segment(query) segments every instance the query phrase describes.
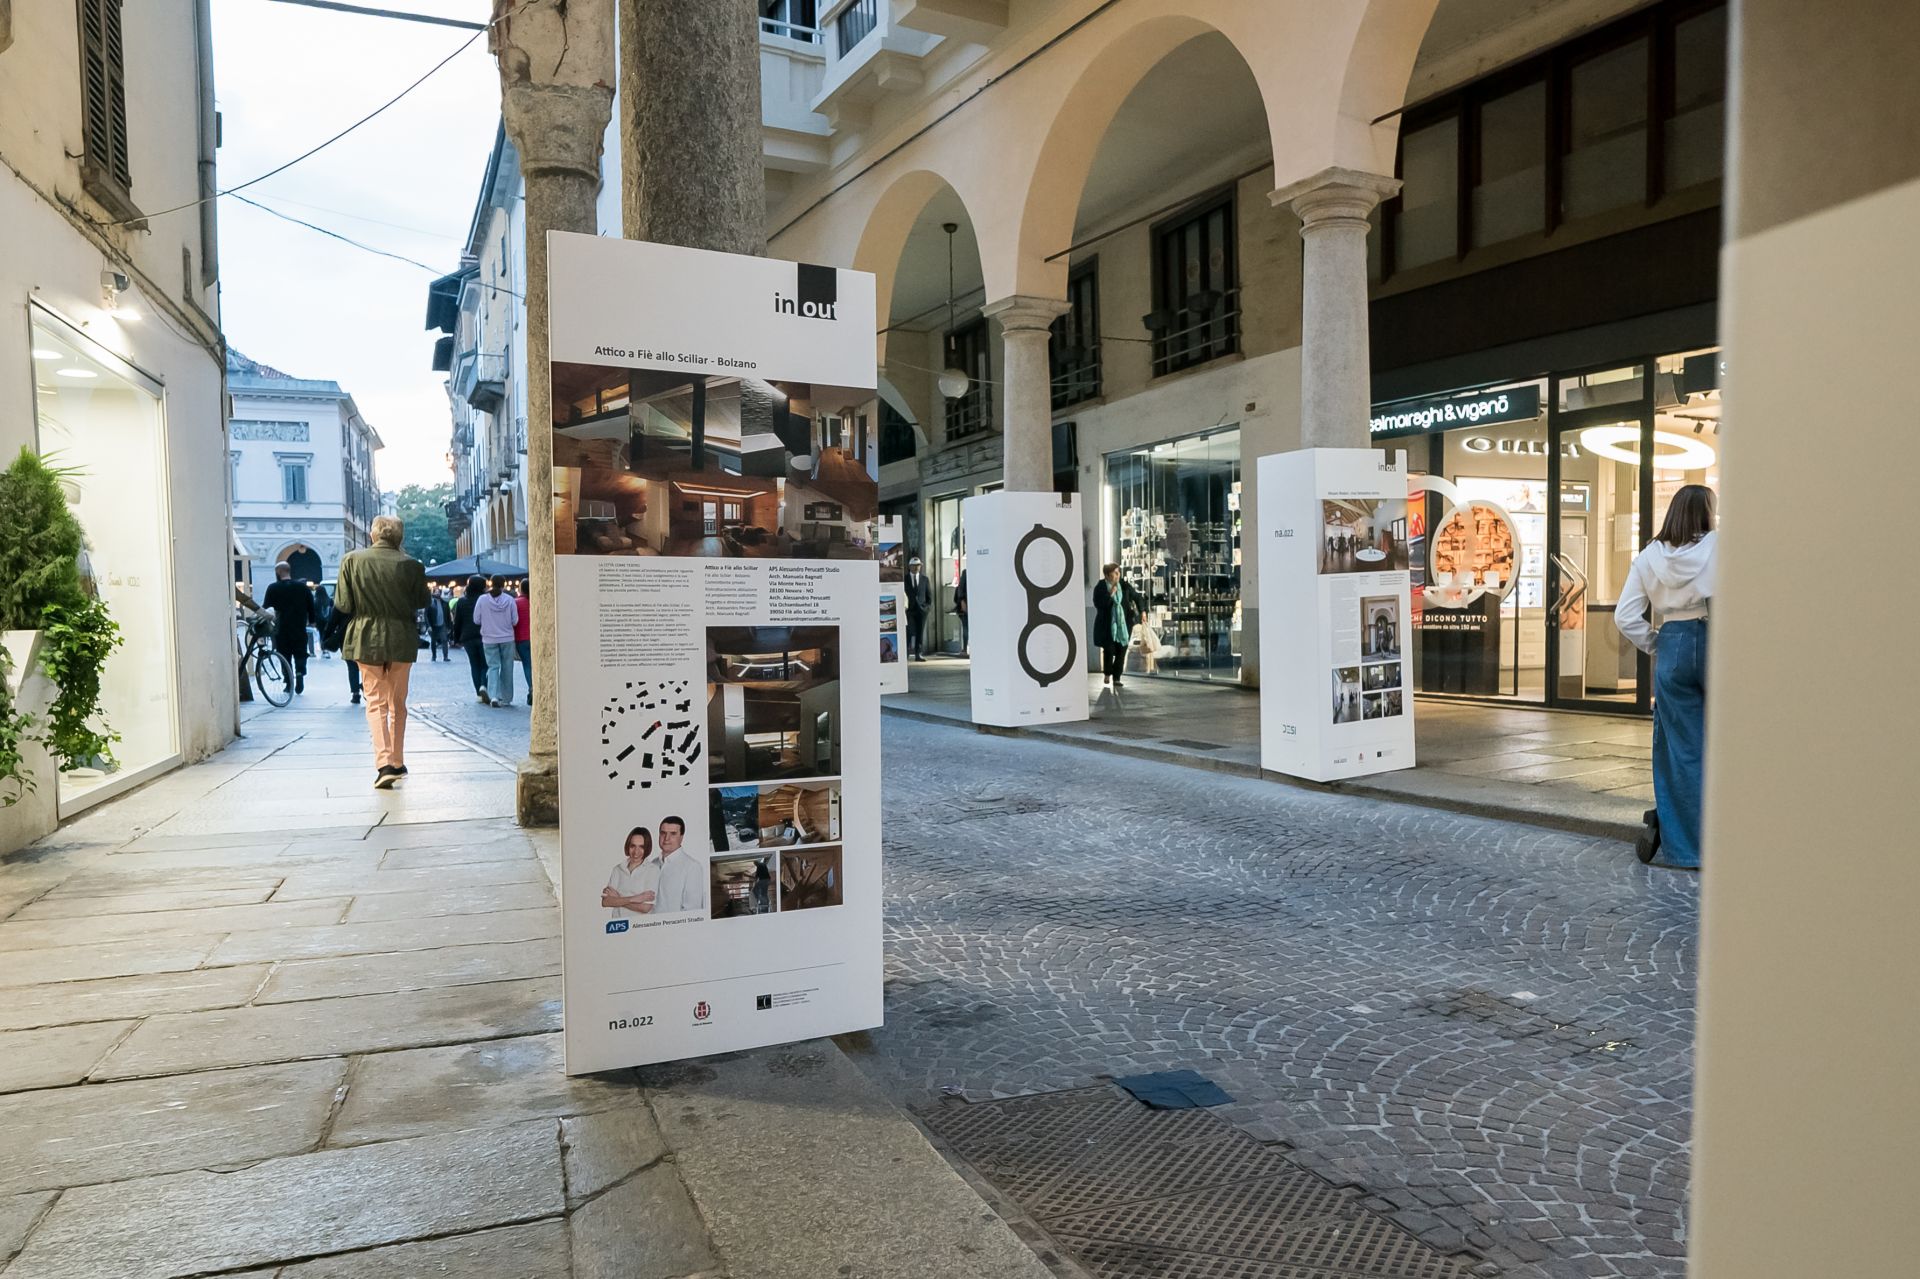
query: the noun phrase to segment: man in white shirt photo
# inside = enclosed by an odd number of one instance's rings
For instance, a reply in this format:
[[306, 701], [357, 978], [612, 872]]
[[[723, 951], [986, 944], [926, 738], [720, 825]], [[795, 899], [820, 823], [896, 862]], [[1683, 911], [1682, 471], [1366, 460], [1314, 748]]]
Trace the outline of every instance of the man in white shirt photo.
[[660, 865], [652, 914], [703, 912], [706, 908], [707, 867], [702, 860], [681, 848], [686, 828], [683, 819], [676, 815], [662, 819], [659, 828]]
[[646, 827], [635, 827], [625, 841], [625, 855], [614, 867], [602, 894], [601, 906], [610, 908], [612, 920], [624, 918], [629, 914], [648, 914], [654, 911], [658, 883], [661, 876], [662, 857], [652, 851], [652, 838]]

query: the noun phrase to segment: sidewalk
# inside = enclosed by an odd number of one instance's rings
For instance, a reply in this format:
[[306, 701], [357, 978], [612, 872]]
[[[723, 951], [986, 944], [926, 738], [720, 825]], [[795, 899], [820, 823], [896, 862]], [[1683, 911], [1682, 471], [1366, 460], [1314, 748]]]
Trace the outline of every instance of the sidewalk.
[[[1417, 767], [1317, 788], [1630, 840], [1653, 801], [1650, 761], [1651, 722], [1636, 718], [1457, 703], [1421, 698], [1415, 704]], [[1089, 674], [1091, 720], [1008, 731], [1103, 751], [1309, 786], [1317, 785], [1261, 771], [1259, 760], [1259, 707], [1255, 690], [1165, 678], [1128, 680], [1117, 700]], [[970, 722], [970, 662], [937, 658], [910, 666], [910, 692], [883, 698], [888, 713], [937, 722]]]
[[247, 706], [246, 737], [217, 757], [102, 806], [0, 865], [0, 1274], [6, 1279], [157, 1279], [218, 1274], [258, 1279], [394, 1279], [445, 1274], [474, 1279], [885, 1276], [1039, 1279], [1047, 1273], [901, 1114], [828, 1042], [571, 1080], [560, 1074], [559, 920], [549, 877], [553, 837], [512, 825], [512, 772], [423, 723], [408, 734], [410, 777], [392, 792], [374, 792], [363, 717], [329, 681], [286, 710]]

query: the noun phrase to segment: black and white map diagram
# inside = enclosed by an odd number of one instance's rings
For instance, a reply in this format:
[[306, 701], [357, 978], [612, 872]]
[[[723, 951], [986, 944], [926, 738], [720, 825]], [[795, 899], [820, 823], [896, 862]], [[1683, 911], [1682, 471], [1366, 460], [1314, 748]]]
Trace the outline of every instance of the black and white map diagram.
[[604, 701], [601, 712], [602, 764], [610, 781], [623, 784], [626, 790], [651, 788], [655, 783], [686, 778], [702, 755], [701, 724], [689, 691], [691, 680], [630, 681]]

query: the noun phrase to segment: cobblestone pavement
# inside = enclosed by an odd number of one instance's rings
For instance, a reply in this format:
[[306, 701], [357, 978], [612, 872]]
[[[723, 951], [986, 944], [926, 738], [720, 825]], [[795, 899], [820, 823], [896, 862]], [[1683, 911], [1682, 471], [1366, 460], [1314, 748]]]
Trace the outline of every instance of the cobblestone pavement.
[[514, 706], [497, 708], [481, 705], [474, 695], [469, 666], [463, 650], [454, 650], [452, 662], [417, 662], [410, 687], [409, 708], [438, 726], [510, 763], [516, 763], [527, 754], [530, 721], [524, 679], [516, 664]]
[[1698, 879], [1641, 867], [1620, 843], [1402, 805], [1298, 790], [1048, 743], [890, 718], [884, 727], [887, 764], [887, 1026], [873, 1034], [864, 1063], [903, 1104], [923, 1107], [956, 1090], [975, 1099], [1088, 1085], [1104, 1075], [1193, 1066], [1236, 1097], [1225, 1116], [1338, 1182], [1368, 1188], [1376, 1205], [1436, 1247], [1472, 1250], [1510, 1273], [1537, 1277], [1683, 1275]]

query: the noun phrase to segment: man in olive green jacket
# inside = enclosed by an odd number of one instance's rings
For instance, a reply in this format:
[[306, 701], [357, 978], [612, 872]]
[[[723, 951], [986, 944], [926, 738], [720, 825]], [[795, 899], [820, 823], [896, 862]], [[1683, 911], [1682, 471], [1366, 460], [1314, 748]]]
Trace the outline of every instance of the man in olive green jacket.
[[405, 527], [399, 519], [381, 515], [371, 528], [372, 546], [348, 553], [340, 563], [334, 603], [351, 616], [342, 647], [342, 657], [359, 664], [377, 772], [374, 787], [389, 789], [407, 772], [404, 760], [407, 692], [419, 642], [415, 613], [426, 606], [429, 595], [423, 565], [400, 549]]

